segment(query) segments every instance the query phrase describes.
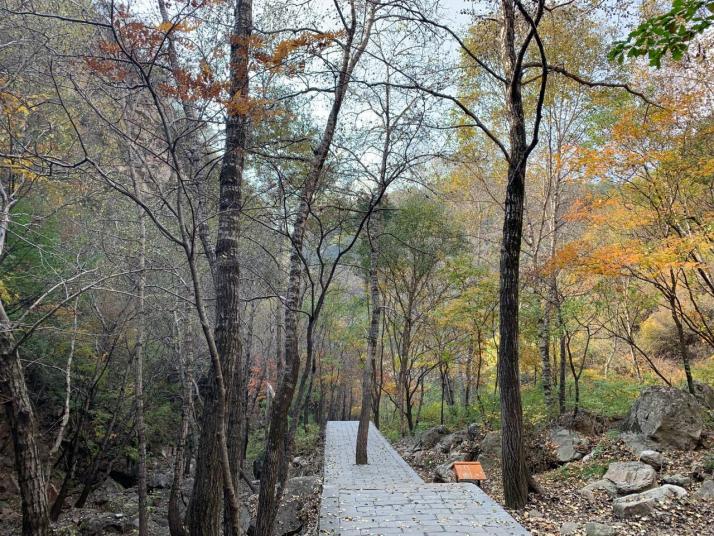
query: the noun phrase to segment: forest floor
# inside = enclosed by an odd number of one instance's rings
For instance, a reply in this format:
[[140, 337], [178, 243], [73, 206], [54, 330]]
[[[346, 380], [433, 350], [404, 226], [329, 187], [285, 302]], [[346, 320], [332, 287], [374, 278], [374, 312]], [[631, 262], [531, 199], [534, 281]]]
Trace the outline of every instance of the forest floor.
[[[586, 523], [598, 523], [611, 527], [612, 531], [601, 533], [625, 536], [643, 535], [670, 536], [683, 536], [687, 535], [714, 536], [714, 501], [706, 501], [697, 497], [695, 492], [702, 484], [695, 479], [683, 487], [689, 492], [687, 496], [660, 503], [653, 515], [632, 519], [618, 519], [613, 512], [612, 498], [605, 493], [595, 492], [590, 498], [578, 493], [586, 484], [602, 477], [611, 462], [638, 460], [636, 455], [612, 430], [599, 435], [590, 436], [590, 443], [596, 454], [587, 461], [577, 461], [536, 473], [534, 477], [541, 488], [541, 494], [530, 494], [528, 507], [520, 511], [509, 510], [512, 515], [535, 536], [570, 534], [574, 536], [586, 534], [585, 527]], [[405, 458], [426, 481], [433, 481], [436, 467], [449, 461], [449, 454], [433, 448], [415, 457], [413, 440], [400, 440], [395, 446]], [[710, 435], [702, 449], [691, 451], [664, 452], [669, 462], [659, 475], [674, 474], [692, 475], [701, 466], [705, 457], [714, 455], [714, 445]], [[488, 479], [483, 485], [484, 491], [503, 505], [503, 489], [498, 468], [489, 470]], [[544, 433], [540, 438], [531, 436], [531, 443], [547, 444], [548, 438]]]

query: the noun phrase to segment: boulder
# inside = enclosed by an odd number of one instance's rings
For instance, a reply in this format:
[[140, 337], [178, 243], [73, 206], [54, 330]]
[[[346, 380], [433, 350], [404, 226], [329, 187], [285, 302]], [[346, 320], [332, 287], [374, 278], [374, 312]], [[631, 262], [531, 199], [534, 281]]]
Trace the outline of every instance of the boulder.
[[609, 465], [603, 479], [613, 482], [618, 494], [623, 495], [634, 493], [650, 489], [655, 486], [657, 479], [656, 471], [649, 465], [639, 462], [614, 462]]
[[134, 532], [134, 527], [130, 519], [119, 513], [98, 513], [86, 519], [80, 523], [78, 532], [80, 536], [102, 536], [106, 534], [130, 534]]
[[455, 482], [455, 476], [453, 470], [453, 461], [436, 466], [434, 469], [433, 481], [437, 483], [450, 483]]
[[613, 511], [616, 516], [622, 518], [626, 518], [639, 517], [649, 515], [654, 512], [656, 503], [677, 497], [681, 497], [687, 495], [687, 491], [678, 486], [666, 484], [665, 485], [639, 493], [618, 498], [613, 501]]
[[171, 487], [173, 480], [173, 473], [169, 471], [165, 471], [159, 472], [158, 471], [151, 474], [147, 480], [147, 487], [149, 490], [156, 489], [168, 489]]
[[502, 447], [500, 430], [496, 430], [487, 433], [479, 445], [479, 452], [478, 459], [487, 473], [499, 467], [501, 463]]
[[458, 446], [466, 440], [466, 434], [463, 432], [455, 432], [444, 436], [439, 440], [436, 446], [442, 453], [447, 454], [453, 449]]
[[640, 453], [639, 460], [644, 463], [651, 466], [656, 470], [659, 470], [666, 465], [666, 459], [661, 453], [654, 450], [645, 450]]
[[572, 431], [561, 427], [551, 429], [550, 435], [550, 439], [556, 448], [556, 454], [557, 460], [561, 463], [565, 463], [581, 459], [584, 456], [582, 451], [587, 449], [588, 444], [588, 440], [578, 432]]
[[602, 523], [594, 522], [589, 522], [585, 524], [585, 532], [586, 536], [615, 536], [617, 532], [616, 528]]
[[444, 436], [449, 433], [447, 428], [443, 425], [441, 425], [427, 430], [422, 433], [419, 440], [415, 446], [414, 450], [423, 449], [432, 449], [442, 438]]
[[647, 438], [642, 433], [624, 432], [620, 434], [619, 438], [627, 447], [631, 451], [638, 457], [643, 450], [652, 450], [659, 451], [663, 446], [652, 440]]
[[714, 501], [714, 480], [705, 480], [700, 487], [695, 493], [698, 498], [709, 501]]
[[573, 536], [577, 535], [580, 528], [580, 524], [572, 522], [566, 522], [561, 525], [559, 532], [561, 536]]
[[467, 435], [470, 440], [475, 440], [479, 435], [481, 431], [481, 426], [477, 423], [473, 423], [469, 424], [466, 431]]
[[701, 405], [710, 410], [714, 410], [714, 387], [704, 383], [700, 382], [694, 382], [694, 388], [695, 392], [694, 395], [697, 399]]
[[633, 405], [624, 424], [624, 430], [643, 434], [646, 438], [654, 440], [666, 447], [687, 450], [693, 449], [699, 444], [704, 426], [702, 406], [693, 395], [678, 389], [670, 387], [651, 387], [644, 390]]
[[699, 481], [710, 479], [713, 473], [710, 465], [701, 461], [699, 462], [694, 462], [691, 467], [691, 473], [694, 478]]
[[675, 473], [677, 474], [665, 475], [661, 478], [663, 483], [668, 484], [675, 485], [683, 488], [688, 486], [692, 483], [692, 479], [688, 476], [680, 473]]
[[579, 490], [579, 494], [591, 501], [595, 500], [595, 492], [603, 492], [612, 497], [617, 496], [617, 487], [610, 480], [600, 479], [588, 484]]

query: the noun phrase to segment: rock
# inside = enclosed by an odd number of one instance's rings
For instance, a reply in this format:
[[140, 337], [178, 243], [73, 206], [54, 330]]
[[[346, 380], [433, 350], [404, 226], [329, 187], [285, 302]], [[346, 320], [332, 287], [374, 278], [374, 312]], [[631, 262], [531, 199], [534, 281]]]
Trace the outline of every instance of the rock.
[[695, 391], [694, 396], [696, 397], [700, 404], [710, 410], [714, 410], [714, 387], [704, 383], [700, 382], [694, 382], [694, 389]]
[[699, 499], [710, 501], [714, 500], [714, 480], [705, 480], [695, 494]]
[[556, 456], [559, 462], [565, 463], [581, 459], [584, 454], [580, 451], [587, 448], [588, 442], [586, 438], [577, 432], [565, 428], [559, 427], [550, 431], [550, 440], [556, 445]]
[[467, 430], [467, 435], [469, 439], [473, 441], [474, 440], [478, 437], [481, 431], [481, 426], [476, 423], [472, 423], [468, 425]]
[[464, 453], [457, 452], [453, 452], [446, 462], [435, 467], [433, 481], [440, 483], [450, 483], [456, 481], [454, 472], [453, 471], [453, 464], [457, 461], [463, 461], [465, 457]]
[[607, 494], [612, 497], [617, 496], [617, 487], [609, 480], [602, 479], [595, 481], [588, 484], [579, 490], [580, 495], [592, 501], [596, 500], [594, 492], [599, 491], [605, 492]]
[[439, 483], [448, 483], [455, 482], [455, 476], [453, 470], [453, 461], [441, 464], [434, 468], [434, 474], [433, 481]]
[[660, 470], [666, 463], [666, 459], [661, 453], [654, 450], [645, 450], [640, 453], [639, 460], [644, 463], [651, 466], [656, 470]]
[[688, 476], [680, 473], [676, 473], [678, 474], [664, 475], [661, 479], [663, 483], [668, 484], [679, 486], [684, 488], [692, 483], [692, 479]]
[[626, 518], [639, 517], [649, 515], [654, 512], [656, 503], [673, 498], [687, 495], [687, 491], [678, 486], [666, 484], [662, 486], [640, 493], [618, 498], [613, 501], [613, 511], [616, 516], [622, 518]]
[[531, 509], [526, 512], [529, 518], [534, 519], [541, 519], [545, 516], [539, 511], [535, 509]]
[[414, 450], [423, 449], [432, 449], [441, 440], [444, 435], [448, 434], [448, 429], [443, 425], [441, 425], [427, 430], [423, 432]]
[[501, 463], [501, 434], [500, 429], [496, 431], [492, 431], [487, 433], [479, 445], [479, 452], [478, 459], [487, 473], [499, 467]]
[[702, 462], [694, 462], [691, 467], [691, 474], [696, 480], [701, 481], [708, 479], [712, 474], [712, 469]]
[[595, 522], [589, 522], [585, 524], [585, 532], [586, 536], [615, 536], [617, 533], [617, 529], [609, 525], [604, 524]]
[[442, 437], [439, 441], [436, 446], [442, 453], [447, 454], [455, 447], [463, 442], [465, 438], [463, 433], [456, 433], [448, 434]]
[[147, 480], [147, 487], [149, 490], [156, 489], [168, 489], [171, 487], [173, 479], [173, 473], [166, 471], [164, 472], [155, 472], [151, 474]]
[[703, 417], [703, 407], [693, 395], [675, 388], [655, 386], [645, 389], [633, 405], [624, 425], [624, 430], [643, 434], [646, 438], [651, 439], [667, 447], [685, 450], [694, 449], [699, 443], [704, 426]]
[[107, 534], [129, 534], [133, 532], [134, 528], [131, 520], [124, 518], [123, 514], [103, 513], [98, 513], [82, 521], [79, 527], [79, 536], [101, 536]]
[[292, 463], [293, 466], [298, 468], [302, 468], [308, 465], [308, 460], [303, 457], [298, 456], [298, 457], [293, 458]]
[[561, 525], [559, 534], [562, 536], [575, 536], [580, 529], [580, 524], [572, 522], [566, 522]]
[[640, 492], [652, 488], [656, 484], [657, 476], [656, 471], [650, 466], [641, 462], [615, 462], [610, 464], [607, 471], [604, 476], [604, 479], [608, 480], [614, 484], [618, 494], [623, 495]]
[[635, 455], [639, 456], [642, 451], [647, 450], [658, 450], [662, 448], [662, 446], [656, 442], [647, 438], [641, 433], [627, 432], [622, 432], [619, 437], [625, 444]]

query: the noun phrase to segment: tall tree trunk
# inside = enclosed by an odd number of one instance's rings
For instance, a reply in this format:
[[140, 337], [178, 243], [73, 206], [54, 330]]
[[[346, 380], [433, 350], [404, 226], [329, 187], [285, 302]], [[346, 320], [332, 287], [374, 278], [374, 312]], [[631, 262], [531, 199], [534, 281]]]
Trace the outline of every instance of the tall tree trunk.
[[369, 279], [371, 314], [368, 341], [367, 359], [365, 360], [362, 381], [362, 403], [356, 443], [356, 465], [363, 465], [368, 463], [367, 448], [370, 416], [372, 412], [372, 394], [375, 388], [376, 381], [376, 358], [381, 310], [379, 286], [378, 281], [379, 237], [381, 233], [381, 214], [376, 206], [367, 231], [370, 248], [370, 260]]
[[559, 332], [560, 330], [559, 340], [560, 358], [559, 367], [559, 385], [558, 398], [559, 414], [562, 415], [566, 412], [566, 363], [567, 359], [566, 352], [566, 348], [565, 327], [559, 302], [557, 306], [558, 310]]
[[509, 126], [510, 158], [509, 157], [500, 265], [500, 288], [499, 301], [500, 323], [500, 339], [498, 355], [498, 376], [500, 392], [502, 435], [503, 483], [505, 504], [512, 508], [522, 508], [527, 502], [529, 474], [527, 470], [523, 445], [523, 427], [519, 372], [519, 272], [525, 190], [526, 167], [529, 149], [526, 142], [526, 128], [521, 91], [522, 75], [515, 44], [516, 22], [516, 6], [514, 0], [502, 0], [503, 22], [503, 61], [507, 84], [507, 107]]
[[[138, 457], [138, 473], [137, 490], [138, 494], [139, 536], [148, 536], [147, 503], [146, 454], [146, 431], [144, 417], [144, 393], [143, 388], [144, 348], [146, 323], [145, 300], [146, 276], [146, 212], [140, 205], [136, 205], [137, 215], [139, 226], [139, 246], [137, 264], [138, 274], [136, 304], [137, 308], [136, 341], [134, 349], [135, 371], [134, 383], [135, 397], [135, 411]], [[131, 150], [127, 151], [128, 165], [133, 185], [135, 197], [139, 200], [143, 200], [143, 189], [140, 178], [135, 169]]]
[[174, 470], [168, 505], [168, 517], [169, 529], [171, 536], [187, 536], [187, 532], [180, 514], [179, 502], [182, 484], [185, 473], [186, 457], [192, 406], [192, 387], [191, 368], [193, 364], [193, 346], [191, 336], [190, 322], [183, 330], [177, 310], [174, 315], [176, 357], [179, 364], [179, 369], [182, 391], [181, 417], [174, 461]]
[[538, 328], [539, 350], [541, 358], [542, 370], [542, 384], [546, 406], [549, 413], [549, 415], [553, 407], [552, 380], [551, 360], [549, 351], [550, 347], [550, 317], [552, 308], [547, 298], [541, 310], [541, 317], [538, 323]]
[[249, 119], [244, 105], [249, 95], [249, 41], [252, 31], [252, 0], [236, 0], [233, 26], [230, 36], [230, 100], [227, 105], [224, 152], [220, 175], [219, 212], [218, 233], [215, 250], [216, 256], [215, 282], [216, 304], [215, 338], [221, 371], [214, 370], [214, 380], [204, 406], [202, 433], [197, 457], [195, 481], [188, 514], [188, 525], [191, 536], [213, 536], [219, 533], [223, 499], [225, 492], [233, 536], [239, 533], [239, 508], [226, 441], [227, 402], [231, 399], [231, 386], [223, 384], [223, 391], [217, 376], [236, 382], [236, 372], [240, 373], [241, 347], [240, 324], [240, 280], [239, 243], [242, 181], [249, 128]]
[[0, 393], [11, 430], [15, 457], [15, 468], [20, 489], [22, 516], [22, 536], [45, 536], [48, 532], [49, 522], [46, 477], [44, 473], [44, 464], [40, 457], [38, 442], [38, 426], [25, 381], [19, 353], [15, 346], [11, 322], [4, 309], [4, 305], [0, 302]]

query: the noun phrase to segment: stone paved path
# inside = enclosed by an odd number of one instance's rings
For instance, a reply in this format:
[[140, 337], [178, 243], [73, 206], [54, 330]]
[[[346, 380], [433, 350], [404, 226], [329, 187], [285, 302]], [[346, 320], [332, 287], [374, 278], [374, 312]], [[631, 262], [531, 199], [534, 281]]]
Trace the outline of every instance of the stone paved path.
[[369, 465], [359, 467], [353, 463], [358, 422], [354, 421], [342, 422], [334, 421], [327, 424], [325, 447], [324, 482], [320, 518], [320, 534], [340, 536], [378, 536], [383, 535], [442, 536], [459, 535], [482, 536], [528, 536], [528, 532], [494, 501], [475, 485], [463, 483], [449, 484], [426, 484], [411, 467], [405, 462], [373, 425], [370, 425], [368, 451]]

